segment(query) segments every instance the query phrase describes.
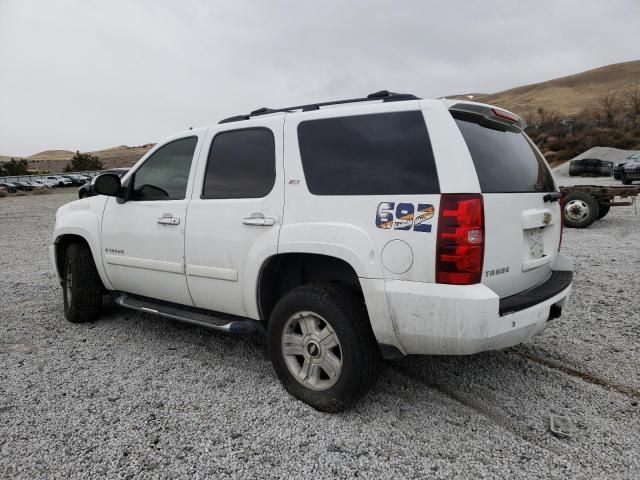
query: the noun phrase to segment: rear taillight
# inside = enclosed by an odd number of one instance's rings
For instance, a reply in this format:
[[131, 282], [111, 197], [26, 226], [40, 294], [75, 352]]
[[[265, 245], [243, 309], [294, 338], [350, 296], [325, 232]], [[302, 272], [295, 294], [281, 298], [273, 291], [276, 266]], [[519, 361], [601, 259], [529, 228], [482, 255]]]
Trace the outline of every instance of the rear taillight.
[[437, 254], [436, 265], [436, 283], [454, 284], [463, 285], [481, 282], [484, 250], [484, 222], [483, 199], [481, 194], [442, 194], [441, 198], [438, 223]]

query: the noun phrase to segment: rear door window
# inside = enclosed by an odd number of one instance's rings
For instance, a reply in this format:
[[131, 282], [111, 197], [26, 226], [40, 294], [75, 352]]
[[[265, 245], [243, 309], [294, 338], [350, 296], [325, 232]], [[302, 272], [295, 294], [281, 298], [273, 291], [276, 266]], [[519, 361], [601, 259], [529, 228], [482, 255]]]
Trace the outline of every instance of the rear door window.
[[310, 193], [317, 195], [371, 195], [394, 194], [422, 194], [439, 193], [439, 185], [433, 153], [421, 110], [386, 113], [337, 117], [304, 121], [298, 125], [298, 135], [301, 157], [306, 180]]
[[545, 160], [524, 134], [518, 129], [510, 129], [498, 126], [487, 126], [474, 122], [472, 117], [464, 117], [455, 119], [470, 152], [483, 193], [510, 193], [547, 192], [555, 190], [554, 181]]
[[275, 183], [276, 168], [275, 141], [272, 131], [267, 128], [260, 127], [239, 130], [225, 131], [218, 134], [214, 137], [208, 158], [202, 197], [204, 199], [243, 198], [261, 198], [267, 196], [271, 191]]

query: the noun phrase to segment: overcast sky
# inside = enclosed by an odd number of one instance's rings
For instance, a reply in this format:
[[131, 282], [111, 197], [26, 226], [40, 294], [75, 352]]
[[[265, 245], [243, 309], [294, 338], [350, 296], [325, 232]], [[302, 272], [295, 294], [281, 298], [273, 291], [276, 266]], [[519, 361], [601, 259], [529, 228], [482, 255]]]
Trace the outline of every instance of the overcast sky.
[[0, 154], [26, 156], [45, 149], [94, 150], [122, 144], [133, 145], [155, 142], [184, 129], [216, 123], [219, 119], [264, 106], [273, 107], [359, 96], [385, 89], [432, 97], [471, 92], [492, 92], [561, 76], [612, 63], [640, 59], [640, 0], [502, 1], [313, 1], [107, 0], [0, 0]]

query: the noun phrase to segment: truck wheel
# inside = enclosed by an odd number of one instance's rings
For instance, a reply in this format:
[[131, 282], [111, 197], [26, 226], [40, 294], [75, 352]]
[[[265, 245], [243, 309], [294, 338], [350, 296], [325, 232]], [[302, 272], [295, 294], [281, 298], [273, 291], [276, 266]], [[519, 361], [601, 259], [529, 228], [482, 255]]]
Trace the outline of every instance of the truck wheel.
[[610, 209], [610, 205], [599, 204], [599, 207], [598, 220], [604, 218], [608, 213]]
[[629, 180], [624, 177], [623, 178], [622, 176], [621, 181], [624, 185], [630, 185], [632, 184], [632, 180]]
[[295, 288], [280, 299], [270, 317], [268, 328], [268, 343], [270, 358], [277, 375], [290, 394], [317, 409], [326, 412], [336, 412], [346, 409], [369, 390], [376, 380], [381, 361], [378, 347], [370, 326], [364, 302], [355, 294], [334, 284], [318, 283]]
[[564, 197], [563, 217], [564, 225], [570, 228], [586, 228], [598, 219], [599, 211], [599, 205], [593, 196], [587, 193], [575, 192], [577, 193], [570, 193]]
[[79, 323], [94, 320], [99, 314], [102, 304], [103, 287], [95, 266], [91, 252], [87, 245], [79, 243], [74, 243], [67, 248], [64, 266], [63, 287], [64, 312], [67, 320], [73, 323]]

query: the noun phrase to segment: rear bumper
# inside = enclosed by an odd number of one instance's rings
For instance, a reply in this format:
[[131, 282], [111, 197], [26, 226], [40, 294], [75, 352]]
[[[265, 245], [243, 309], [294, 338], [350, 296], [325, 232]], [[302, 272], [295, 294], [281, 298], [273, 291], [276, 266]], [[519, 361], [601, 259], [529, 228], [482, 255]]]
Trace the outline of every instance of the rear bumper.
[[551, 277], [542, 284], [533, 288], [505, 298], [501, 298], [499, 304], [499, 314], [502, 316], [520, 311], [532, 307], [553, 297], [562, 292], [571, 285], [573, 273], [572, 271], [553, 271]]
[[501, 299], [489, 288], [482, 284], [463, 286], [435, 284], [393, 280], [384, 282], [384, 292], [379, 292], [386, 295], [395, 333], [401, 352], [409, 354], [451, 355], [464, 355], [509, 347], [521, 343], [543, 331], [551, 319], [558, 317], [561, 310], [566, 304], [571, 290], [571, 279], [572, 265], [568, 258], [560, 254], [555, 264], [557, 269], [549, 280], [540, 286], [512, 297]]

